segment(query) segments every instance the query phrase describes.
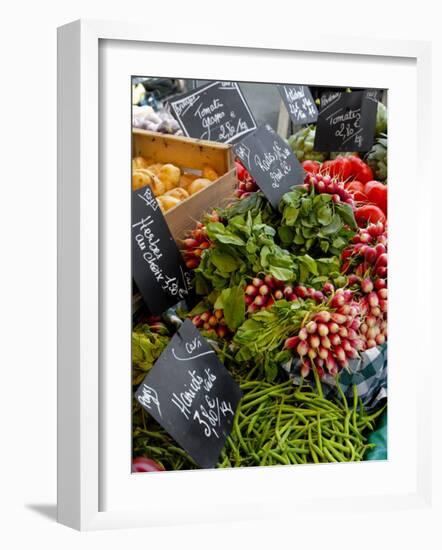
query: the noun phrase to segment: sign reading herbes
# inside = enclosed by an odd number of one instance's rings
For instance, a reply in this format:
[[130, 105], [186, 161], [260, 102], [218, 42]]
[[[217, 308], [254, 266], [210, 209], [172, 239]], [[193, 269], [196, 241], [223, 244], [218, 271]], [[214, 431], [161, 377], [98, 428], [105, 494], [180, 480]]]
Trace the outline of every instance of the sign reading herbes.
[[377, 101], [377, 90], [362, 90], [354, 92], [332, 92], [321, 97], [321, 109], [318, 117], [314, 147], [314, 151], [335, 151], [364, 152], [369, 150], [373, 145], [376, 125]]
[[132, 234], [133, 278], [146, 304], [153, 315], [159, 315], [167, 309], [182, 300], [191, 297], [191, 272], [186, 268], [179, 250], [175, 242], [157, 202], [149, 186], [140, 189], [132, 192]]
[[216, 467], [220, 453], [231, 430], [236, 409], [242, 396], [242, 392], [227, 370], [218, 359], [214, 350], [196, 328], [190, 320], [186, 320], [173, 337], [137, 390], [135, 398], [163, 427], [194, 460], [200, 466], [204, 468]]
[[305, 172], [290, 148], [284, 140], [267, 124], [258, 128], [254, 133], [247, 137], [234, 147], [234, 153], [245, 166], [274, 208], [278, 207], [281, 197], [294, 186], [302, 184], [304, 180]]
[[185, 135], [189, 137], [226, 143], [234, 143], [244, 136], [256, 129], [256, 123], [238, 84], [233, 82], [216, 81], [210, 84], [200, 87], [192, 91], [178, 96], [170, 101], [170, 107], [175, 117], [179, 123]]
[[292, 121], [295, 125], [306, 124], [316, 122], [318, 115], [318, 110], [308, 86], [302, 85], [289, 85], [286, 84], [277, 86], [278, 90], [285, 105]]

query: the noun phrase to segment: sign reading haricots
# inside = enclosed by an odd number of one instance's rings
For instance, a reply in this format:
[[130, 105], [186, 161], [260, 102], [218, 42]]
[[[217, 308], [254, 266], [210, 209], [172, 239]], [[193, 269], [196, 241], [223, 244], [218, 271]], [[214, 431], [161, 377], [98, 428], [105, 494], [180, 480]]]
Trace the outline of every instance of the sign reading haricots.
[[242, 392], [227, 370], [218, 359], [214, 350], [196, 328], [190, 320], [186, 320], [179, 329], [138, 388], [135, 397], [139, 404], [147, 410], [194, 460], [202, 468], [215, 467], [222, 449], [231, 430], [236, 409], [242, 396]]

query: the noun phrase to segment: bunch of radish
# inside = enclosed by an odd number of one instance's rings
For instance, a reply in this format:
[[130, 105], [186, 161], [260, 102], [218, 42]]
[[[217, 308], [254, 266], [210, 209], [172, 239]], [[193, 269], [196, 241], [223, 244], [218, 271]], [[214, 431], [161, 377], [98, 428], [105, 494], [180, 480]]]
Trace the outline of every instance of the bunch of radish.
[[237, 177], [238, 181], [238, 186], [235, 191], [235, 195], [239, 198], [247, 197], [250, 193], [258, 191], [258, 187], [255, 181], [250, 174], [239, 160], [235, 160], [235, 164]]
[[363, 342], [363, 351], [385, 343], [387, 339], [387, 327], [388, 293], [386, 280], [382, 278], [372, 279], [368, 277], [360, 281], [361, 297], [359, 301], [361, 316], [361, 323], [359, 331]]
[[[197, 222], [196, 228], [190, 231], [187, 237], [182, 242], [183, 248], [182, 252], [184, 257], [186, 268], [193, 269], [197, 268], [200, 263], [203, 252], [211, 246], [211, 242], [207, 235], [205, 225], [201, 222]], [[210, 215], [208, 221], [219, 221], [219, 217], [215, 210]]]
[[284, 348], [293, 350], [301, 357], [301, 376], [307, 376], [313, 365], [321, 378], [327, 372], [332, 375], [336, 375], [340, 369], [348, 367], [349, 360], [357, 357], [359, 352], [363, 347], [363, 341], [359, 332], [361, 324], [359, 303], [355, 300], [354, 292], [349, 289], [337, 289], [324, 304], [324, 309], [313, 313], [304, 321], [298, 333], [288, 338], [285, 342]]
[[214, 332], [219, 338], [223, 339], [227, 337], [230, 333], [224, 318], [224, 314], [222, 309], [217, 309], [213, 311], [208, 310], [198, 315], [193, 316], [191, 319], [193, 324], [198, 328], [207, 332]]
[[367, 224], [367, 228], [360, 228], [352, 240], [352, 244], [342, 251], [341, 258], [343, 261], [341, 272], [353, 272], [360, 277], [365, 277], [368, 273], [374, 278], [386, 278], [388, 273], [388, 261], [387, 250], [388, 246], [387, 229], [387, 225], [381, 222]]
[[344, 183], [337, 178], [333, 177], [329, 174], [323, 174], [319, 173], [313, 174], [307, 172], [304, 181], [304, 187], [308, 190], [314, 188], [316, 193], [326, 193], [332, 195], [333, 202], [341, 202], [349, 204], [353, 209], [355, 205], [352, 193], [351, 193], [344, 188]]

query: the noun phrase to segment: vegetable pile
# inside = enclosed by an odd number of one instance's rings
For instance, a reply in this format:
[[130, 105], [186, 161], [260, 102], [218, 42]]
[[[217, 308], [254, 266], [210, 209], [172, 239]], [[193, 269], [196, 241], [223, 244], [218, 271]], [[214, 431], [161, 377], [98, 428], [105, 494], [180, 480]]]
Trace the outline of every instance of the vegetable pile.
[[[232, 202], [226, 207], [210, 211], [181, 242], [186, 267], [194, 270], [196, 292], [200, 299], [196, 306], [185, 314], [213, 344], [220, 358], [242, 389], [243, 397], [235, 416], [233, 429], [222, 452], [218, 466], [224, 467], [321, 462], [341, 462], [362, 460], [370, 446], [367, 439], [383, 409], [367, 414], [355, 387], [345, 396], [339, 382], [342, 371], [349, 371], [364, 351], [387, 343], [388, 279], [387, 163], [379, 148], [387, 146], [387, 138], [382, 134], [364, 160], [355, 154], [330, 156], [313, 151], [314, 127], [308, 126], [289, 140], [305, 170], [305, 181], [284, 194], [277, 209], [273, 209], [243, 165], [236, 160], [238, 185]], [[134, 454], [155, 462], [133, 468], [170, 469], [195, 468], [195, 464], [159, 425], [135, 404], [134, 409]], [[156, 319], [136, 327], [133, 337], [134, 385], [138, 384], [167, 344], [170, 334]], [[378, 133], [386, 132], [386, 112], [383, 106], [378, 111]], [[337, 392], [325, 396], [322, 385], [332, 378]], [[287, 364], [303, 383], [297, 387], [287, 377]]]

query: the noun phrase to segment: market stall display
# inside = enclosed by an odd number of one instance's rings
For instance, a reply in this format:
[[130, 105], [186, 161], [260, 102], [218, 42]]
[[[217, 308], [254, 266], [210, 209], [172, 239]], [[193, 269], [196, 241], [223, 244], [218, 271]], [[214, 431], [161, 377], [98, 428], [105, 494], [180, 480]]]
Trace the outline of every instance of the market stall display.
[[[288, 141], [302, 167], [304, 175], [275, 201], [275, 188], [270, 201], [262, 191], [263, 179], [255, 180], [238, 157], [233, 164], [229, 147], [201, 141], [187, 150], [157, 142], [156, 134], [134, 132], [133, 163], [133, 189], [150, 186], [180, 247], [186, 267], [193, 272], [196, 297], [192, 309], [180, 303], [160, 317], [152, 317], [146, 310], [133, 332], [133, 383], [135, 392], [184, 320], [191, 320], [243, 393], [235, 412], [232, 427], [219, 456], [217, 467], [235, 467], [357, 461], [386, 454], [373, 453], [378, 438], [371, 437], [380, 416], [385, 422], [388, 321], [387, 109], [379, 102], [377, 111], [375, 143], [370, 151], [329, 153], [314, 150], [315, 126], [305, 126]], [[134, 401], [133, 424], [134, 471], [189, 469], [199, 467], [140, 403]], [[283, 150], [269, 148], [268, 167], [275, 156], [284, 163]], [[253, 133], [244, 142], [253, 151]], [[185, 147], [193, 146], [197, 140], [187, 140]]]

